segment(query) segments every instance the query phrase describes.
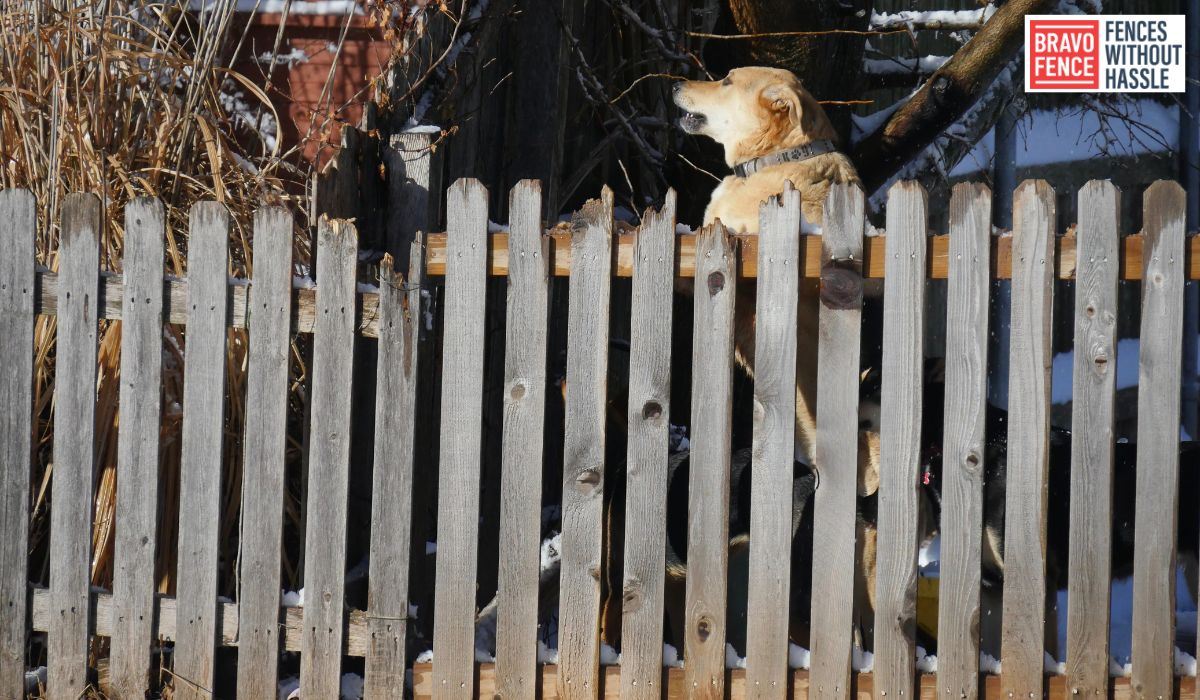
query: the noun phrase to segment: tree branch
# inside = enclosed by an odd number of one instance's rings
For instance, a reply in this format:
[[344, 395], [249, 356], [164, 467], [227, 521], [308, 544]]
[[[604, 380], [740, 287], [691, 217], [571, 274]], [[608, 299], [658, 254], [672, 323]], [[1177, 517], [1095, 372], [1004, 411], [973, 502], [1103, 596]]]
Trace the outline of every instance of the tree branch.
[[943, 131], [971, 109], [1022, 46], [1024, 38], [1024, 15], [1051, 13], [1058, 0], [1010, 0], [1001, 7], [976, 35], [933, 75], [911, 99], [894, 113], [882, 127], [859, 142], [851, 156], [868, 190], [872, 192], [898, 172], [906, 163], [932, 143]]

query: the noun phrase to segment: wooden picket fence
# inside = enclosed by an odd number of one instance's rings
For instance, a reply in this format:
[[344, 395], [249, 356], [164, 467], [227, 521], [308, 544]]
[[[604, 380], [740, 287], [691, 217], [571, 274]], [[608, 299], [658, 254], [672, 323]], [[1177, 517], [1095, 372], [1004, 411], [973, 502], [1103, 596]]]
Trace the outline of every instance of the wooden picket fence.
[[[1055, 193], [1042, 181], [1017, 189], [1012, 236], [992, 236], [990, 192], [982, 185], [959, 185], [951, 200], [949, 235], [929, 235], [926, 194], [915, 183], [899, 183], [889, 192], [885, 236], [864, 238], [864, 197], [856, 188], [833, 188], [821, 236], [800, 235], [800, 196], [792, 190], [763, 205], [760, 237], [728, 236], [719, 226], [677, 236], [673, 194], [632, 233], [615, 233], [611, 193], [583, 208], [570, 234], [544, 232], [537, 183], [521, 182], [511, 194], [507, 232], [489, 234], [486, 190], [476, 181], [459, 181], [446, 193], [447, 231], [414, 242], [407, 280], [384, 259], [377, 293], [356, 291], [357, 243], [353, 224], [334, 220], [319, 224], [316, 289], [292, 289], [291, 216], [267, 207], [254, 216], [252, 281], [228, 280], [228, 213], [217, 203], [198, 204], [191, 213], [186, 280], [163, 279], [163, 207], [149, 198], [128, 205], [122, 275], [98, 276], [101, 204], [93, 195], [73, 195], [64, 202], [58, 272], [35, 268], [35, 206], [27, 191], [0, 191], [0, 484], [0, 698], [22, 698], [28, 634], [47, 633], [50, 698], [75, 698], [85, 689], [91, 637], [109, 637], [108, 696], [145, 698], [155, 640], [173, 641], [174, 698], [211, 698], [217, 646], [236, 646], [238, 698], [274, 698], [281, 650], [301, 652], [301, 693], [306, 700], [338, 697], [343, 655], [365, 657], [365, 698], [400, 698], [405, 686], [414, 423], [422, 281], [444, 275], [444, 334], [433, 663], [415, 666], [416, 697], [807, 697], [821, 700], [922, 698], [1193, 697], [1194, 680], [1173, 677], [1175, 549], [1183, 283], [1200, 277], [1197, 239], [1184, 239], [1185, 192], [1175, 183], [1158, 182], [1146, 191], [1144, 232], [1119, 237], [1119, 192], [1108, 182], [1082, 188], [1075, 234], [1055, 235]], [[820, 338], [796, 338], [797, 292], [801, 279], [849, 272], [885, 283], [877, 599], [873, 674], [851, 673], [861, 289], [850, 289], [849, 303], [820, 308]], [[1142, 280], [1133, 677], [1110, 679], [1108, 649], [1117, 279]], [[1053, 280], [1074, 279], [1077, 286], [1067, 676], [1046, 678], [1043, 668], [1046, 511], [1047, 490]], [[922, 676], [913, 667], [925, 281], [949, 279], [938, 674]], [[1013, 280], [1002, 677], [979, 677], [980, 547], [990, 281]], [[664, 555], [673, 283], [695, 276], [691, 468], [684, 668], [663, 669]], [[610, 283], [614, 276], [632, 277], [626, 522], [624, 546], [622, 665], [601, 667], [599, 625]], [[738, 278], [758, 278], [751, 536], [746, 669], [728, 670], [725, 658], [734, 309]], [[494, 274], [508, 277], [496, 661], [479, 666], [474, 659], [479, 492], [485, 282]], [[537, 610], [549, 278], [570, 277], [558, 666], [537, 665]], [[787, 607], [791, 545], [795, 362], [799, 346], [819, 343], [819, 381], [810, 671], [789, 671]], [[111, 594], [89, 589], [97, 322], [122, 320], [116, 569]], [[368, 609], [343, 609], [354, 334], [378, 338], [378, 365]], [[313, 334], [303, 608], [279, 608], [289, 341], [295, 332]], [[57, 315], [50, 587], [31, 589], [26, 572], [34, 319], [40, 313]], [[154, 593], [162, 324], [186, 324], [177, 597]], [[226, 328], [249, 329], [240, 585], [236, 602], [218, 601], [217, 572]]]

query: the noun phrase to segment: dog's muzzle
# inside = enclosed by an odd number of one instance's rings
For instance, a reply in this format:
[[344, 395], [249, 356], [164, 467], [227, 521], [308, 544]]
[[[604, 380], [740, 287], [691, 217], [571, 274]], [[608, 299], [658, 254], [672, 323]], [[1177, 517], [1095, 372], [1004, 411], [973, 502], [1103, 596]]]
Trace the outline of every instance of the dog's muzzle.
[[693, 134], [699, 133], [704, 127], [706, 120], [705, 115], [691, 112], [686, 112], [679, 120], [679, 125], [686, 133]]

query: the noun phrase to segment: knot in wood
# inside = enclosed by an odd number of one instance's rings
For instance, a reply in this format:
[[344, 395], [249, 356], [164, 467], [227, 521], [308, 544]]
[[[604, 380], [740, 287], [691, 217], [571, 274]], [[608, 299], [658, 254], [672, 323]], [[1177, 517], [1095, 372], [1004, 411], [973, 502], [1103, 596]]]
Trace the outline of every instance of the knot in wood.
[[834, 310], [856, 308], [861, 302], [863, 282], [861, 272], [861, 262], [852, 258], [835, 258], [826, 262], [821, 271], [820, 286], [820, 302], [826, 307]]
[[524, 397], [526, 393], [526, 388], [523, 382], [515, 382], [510, 391], [510, 396], [514, 401], [518, 401]]
[[636, 579], [629, 579], [625, 583], [622, 599], [622, 606], [623, 612], [628, 613], [637, 611], [641, 607], [642, 601], [642, 588], [640, 580]]
[[711, 634], [712, 620], [707, 616], [702, 616], [697, 623], [697, 636], [701, 642], [705, 642]]
[[707, 281], [708, 289], [710, 296], [714, 296], [724, 289], [725, 283], [725, 275], [719, 271], [714, 271], [708, 275]]
[[661, 418], [663, 411], [663, 407], [658, 401], [650, 400], [645, 403], [642, 410], [642, 415], [643, 419], [652, 421]]
[[602, 476], [599, 470], [595, 468], [588, 468], [581, 471], [576, 478], [576, 484], [577, 490], [583, 493], [587, 493], [595, 490], [599, 488], [602, 480]]

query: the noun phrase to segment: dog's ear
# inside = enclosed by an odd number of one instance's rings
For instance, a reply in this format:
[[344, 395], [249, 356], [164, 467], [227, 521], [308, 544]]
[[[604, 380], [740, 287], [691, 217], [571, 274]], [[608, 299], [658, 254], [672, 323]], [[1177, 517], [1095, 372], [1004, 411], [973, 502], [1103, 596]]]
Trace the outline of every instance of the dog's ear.
[[799, 128], [802, 133], [814, 139], [836, 137], [820, 104], [813, 96], [801, 87], [781, 82], [770, 85], [762, 93], [763, 102], [779, 118], [786, 118], [793, 128]]

